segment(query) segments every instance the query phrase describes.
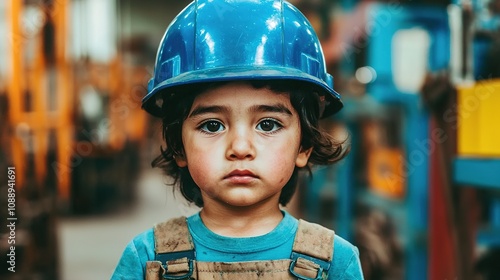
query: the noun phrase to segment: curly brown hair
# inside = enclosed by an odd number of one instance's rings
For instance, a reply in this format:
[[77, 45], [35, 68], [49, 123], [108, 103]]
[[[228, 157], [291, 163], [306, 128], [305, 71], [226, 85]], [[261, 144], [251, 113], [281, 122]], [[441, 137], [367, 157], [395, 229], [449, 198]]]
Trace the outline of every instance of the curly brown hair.
[[[319, 129], [320, 107], [320, 98], [316, 93], [312, 94], [311, 85], [302, 82], [283, 80], [270, 80], [266, 81], [247, 81], [256, 89], [267, 88], [276, 93], [288, 94], [292, 105], [299, 115], [301, 131], [301, 149], [306, 150], [312, 147], [308, 166], [301, 168], [295, 167], [292, 176], [283, 188], [279, 198], [279, 203], [284, 206], [289, 202], [296, 189], [299, 171], [305, 169], [311, 174], [310, 164], [315, 165], [330, 165], [343, 158], [349, 152], [342, 145], [345, 141], [337, 141], [330, 135]], [[198, 84], [187, 86], [162, 94], [162, 132], [166, 148], [160, 147], [161, 154], [152, 161], [152, 166], [162, 169], [165, 174], [173, 178], [172, 186], [178, 185], [182, 194], [188, 201], [193, 202], [199, 207], [203, 206], [201, 191], [192, 178], [187, 167], [180, 167], [176, 164], [175, 157], [182, 157], [184, 153], [182, 142], [182, 124], [187, 117], [196, 96], [206, 90], [212, 88], [219, 87], [229, 82], [217, 82], [208, 84]]]

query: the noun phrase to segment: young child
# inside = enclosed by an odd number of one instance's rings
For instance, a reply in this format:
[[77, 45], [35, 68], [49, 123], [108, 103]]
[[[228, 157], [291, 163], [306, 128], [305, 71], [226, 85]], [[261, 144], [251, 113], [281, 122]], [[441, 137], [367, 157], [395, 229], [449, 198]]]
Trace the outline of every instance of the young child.
[[167, 145], [152, 165], [161, 168], [172, 177], [186, 199], [203, 208], [193, 216], [169, 220], [135, 237], [127, 246], [111, 279], [363, 279], [357, 248], [324, 227], [296, 219], [279, 207], [288, 203], [295, 191], [299, 170], [308, 170], [311, 164], [332, 164], [344, 156], [342, 146], [318, 128], [318, 119], [335, 113], [342, 108], [340, 97], [333, 89], [333, 78], [326, 73], [324, 58], [317, 36], [306, 18], [290, 3], [281, 0], [197, 0], [186, 7], [168, 27], [159, 47], [154, 75], [149, 84], [149, 92], [143, 101], [143, 109], [163, 119], [163, 135]]

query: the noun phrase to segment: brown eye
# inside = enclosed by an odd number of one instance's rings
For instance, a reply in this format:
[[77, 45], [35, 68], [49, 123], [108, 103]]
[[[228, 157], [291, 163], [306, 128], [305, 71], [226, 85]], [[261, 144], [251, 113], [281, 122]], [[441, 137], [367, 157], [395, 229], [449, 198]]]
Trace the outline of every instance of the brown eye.
[[202, 124], [200, 127], [201, 130], [211, 133], [219, 132], [223, 130], [224, 128], [224, 126], [218, 121], [211, 120]]
[[257, 125], [257, 129], [266, 132], [272, 132], [282, 128], [282, 125], [277, 122], [277, 121], [270, 119], [266, 119], [262, 121]]

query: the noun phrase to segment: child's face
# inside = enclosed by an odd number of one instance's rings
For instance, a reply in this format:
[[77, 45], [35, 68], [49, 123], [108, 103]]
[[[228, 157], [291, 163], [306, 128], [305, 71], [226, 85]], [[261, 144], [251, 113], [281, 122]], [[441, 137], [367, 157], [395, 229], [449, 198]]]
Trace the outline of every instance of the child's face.
[[295, 167], [305, 167], [311, 150], [302, 151], [300, 145], [301, 132], [299, 116], [291, 104], [288, 94], [276, 93], [264, 88], [256, 89], [246, 83], [230, 83], [207, 91], [197, 96], [182, 127], [182, 140], [186, 158], [177, 158], [176, 162], [181, 167], [187, 167], [195, 183], [200, 187], [205, 208], [215, 204], [230, 206], [246, 206], [259, 205], [263, 203], [277, 206], [281, 190], [291, 177]]

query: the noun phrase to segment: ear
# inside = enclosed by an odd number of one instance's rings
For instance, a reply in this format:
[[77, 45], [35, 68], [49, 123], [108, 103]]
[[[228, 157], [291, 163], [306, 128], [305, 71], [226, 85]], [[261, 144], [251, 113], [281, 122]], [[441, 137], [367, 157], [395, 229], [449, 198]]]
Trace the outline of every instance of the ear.
[[187, 166], [187, 159], [186, 161], [185, 156], [181, 155], [178, 155], [173, 158], [175, 159], [177, 166], [178, 164], [178, 167], [182, 168]]
[[296, 161], [296, 167], [300, 167], [299, 168], [306, 166], [307, 164], [312, 151], [312, 146], [311, 148], [304, 150], [301, 148], [297, 156]]

